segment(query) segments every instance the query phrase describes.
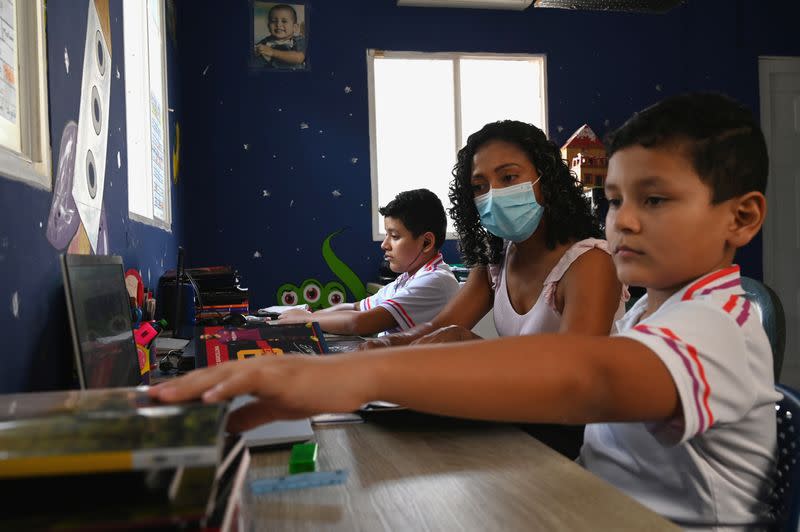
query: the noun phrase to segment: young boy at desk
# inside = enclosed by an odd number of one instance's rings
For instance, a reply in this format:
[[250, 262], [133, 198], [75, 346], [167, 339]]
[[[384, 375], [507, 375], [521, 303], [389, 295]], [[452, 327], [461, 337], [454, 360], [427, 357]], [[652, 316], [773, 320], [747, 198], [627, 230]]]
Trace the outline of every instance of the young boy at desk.
[[167, 402], [198, 396], [212, 402], [248, 392], [261, 400], [231, 419], [234, 430], [270, 419], [303, 417], [317, 412], [350, 411], [371, 400], [382, 399], [422, 411], [480, 419], [588, 424], [580, 461], [586, 468], [681, 526], [747, 528], [769, 524], [769, 496], [776, 444], [775, 393], [770, 345], [754, 308], [746, 301], [733, 255], [759, 232], [766, 212], [767, 153], [763, 134], [747, 110], [726, 97], [713, 94], [691, 94], [668, 99], [633, 116], [610, 139], [606, 192], [610, 205], [605, 228], [621, 282], [646, 287], [647, 292], [619, 322], [617, 336], [541, 335], [397, 348], [325, 358], [256, 359], [199, 371], [150, 391]]
[[390, 269], [401, 275], [373, 295], [355, 303], [344, 303], [314, 312], [296, 309], [282, 314], [279, 321], [289, 323], [317, 321], [324, 332], [349, 335], [365, 335], [398, 332], [433, 319], [458, 290], [458, 283], [439, 251], [446, 236], [446, 216], [441, 201], [434, 193], [426, 189], [417, 189], [399, 193], [393, 200], [379, 210], [384, 219], [386, 236], [381, 245]]

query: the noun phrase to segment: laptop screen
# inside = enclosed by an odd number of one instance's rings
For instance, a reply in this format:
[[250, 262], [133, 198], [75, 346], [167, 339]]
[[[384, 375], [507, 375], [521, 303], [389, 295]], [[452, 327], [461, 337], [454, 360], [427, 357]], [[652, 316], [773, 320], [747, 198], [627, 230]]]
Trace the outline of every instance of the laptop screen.
[[69, 319], [77, 370], [81, 388], [85, 389], [130, 386], [137, 386], [141, 381], [136, 347], [132, 327], [129, 298], [125, 285], [121, 258], [116, 256], [78, 255], [62, 255], [62, 269]]

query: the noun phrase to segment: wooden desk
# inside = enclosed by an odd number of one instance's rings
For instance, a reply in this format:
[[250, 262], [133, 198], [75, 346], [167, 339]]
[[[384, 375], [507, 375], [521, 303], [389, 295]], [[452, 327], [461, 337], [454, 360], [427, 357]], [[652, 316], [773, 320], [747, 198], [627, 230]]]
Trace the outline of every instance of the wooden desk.
[[[513, 426], [489, 424], [456, 424], [433, 428], [366, 424], [318, 428], [315, 435], [319, 446], [318, 470], [349, 469], [350, 476], [346, 484], [249, 497], [245, 511], [248, 530], [542, 530], [678, 530], [674, 525]], [[287, 474], [289, 451], [253, 452], [251, 470], [257, 470], [263, 477]]]

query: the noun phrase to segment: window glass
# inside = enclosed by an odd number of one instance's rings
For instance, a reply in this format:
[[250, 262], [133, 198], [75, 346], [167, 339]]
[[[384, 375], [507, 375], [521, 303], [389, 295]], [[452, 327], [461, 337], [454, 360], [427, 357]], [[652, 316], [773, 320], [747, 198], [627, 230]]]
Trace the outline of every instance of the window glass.
[[[389, 52], [370, 50], [367, 57], [369, 70], [373, 237], [377, 240], [384, 238], [383, 221], [378, 211], [402, 191], [424, 187], [437, 194], [447, 210], [449, 206], [448, 191], [457, 152], [466, 142], [468, 136], [490, 122], [507, 119], [529, 122], [547, 131], [543, 56], [441, 53]], [[452, 221], [448, 219], [448, 237], [455, 237]]]

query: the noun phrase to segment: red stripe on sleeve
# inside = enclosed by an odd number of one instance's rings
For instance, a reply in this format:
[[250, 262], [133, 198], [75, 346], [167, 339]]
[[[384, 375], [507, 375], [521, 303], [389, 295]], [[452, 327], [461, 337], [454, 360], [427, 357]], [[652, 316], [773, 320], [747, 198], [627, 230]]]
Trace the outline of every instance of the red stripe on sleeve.
[[723, 310], [728, 313], [732, 312], [731, 311], [735, 306], [738, 300], [738, 296], [736, 295], [731, 295], [727, 302], [726, 303], [723, 307]]
[[685, 301], [691, 299], [694, 293], [699, 289], [722, 277], [726, 276], [739, 270], [738, 264], [733, 266], [720, 270], [700, 279], [689, 287], [681, 299]]
[[708, 417], [708, 427], [712, 426], [714, 419], [708, 401], [710, 394], [710, 386], [707, 380], [704, 368], [698, 357], [696, 348], [692, 345], [685, 342], [671, 331], [669, 328], [660, 328], [668, 337], [684, 345], [691, 357], [695, 362], [698, 369], [700, 378], [705, 388], [703, 395], [703, 405]]
[[386, 302], [391, 304], [397, 308], [401, 313], [404, 317], [408, 324], [412, 327], [415, 325], [414, 322], [408, 314], [404, 309], [399, 303], [392, 299], [388, 299]]

